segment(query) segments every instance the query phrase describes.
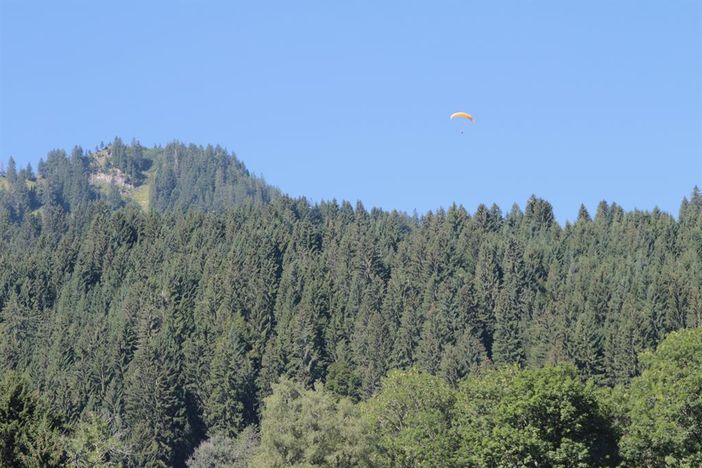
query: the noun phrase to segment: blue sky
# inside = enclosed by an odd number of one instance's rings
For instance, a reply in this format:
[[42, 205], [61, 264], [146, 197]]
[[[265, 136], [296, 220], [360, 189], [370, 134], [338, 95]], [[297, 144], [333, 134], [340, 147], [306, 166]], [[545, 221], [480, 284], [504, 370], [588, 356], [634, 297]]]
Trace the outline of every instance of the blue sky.
[[[36, 164], [51, 148], [92, 147], [117, 135], [151, 145], [173, 141], [220, 144], [235, 152], [251, 170], [286, 192], [312, 199], [362, 200], [366, 206], [422, 212], [457, 202], [473, 211], [479, 203], [498, 203], [506, 212], [516, 200], [522, 207], [532, 192], [551, 201], [560, 220], [574, 219], [581, 201], [593, 212], [599, 200], [617, 201], [627, 209], [660, 207], [676, 215], [681, 198], [702, 182], [702, 3], [695, 0], [657, 1], [478, 1], [214, 2], [0, 1], [0, 159]], [[475, 125], [448, 120], [449, 113], [462, 110], [475, 115]]]

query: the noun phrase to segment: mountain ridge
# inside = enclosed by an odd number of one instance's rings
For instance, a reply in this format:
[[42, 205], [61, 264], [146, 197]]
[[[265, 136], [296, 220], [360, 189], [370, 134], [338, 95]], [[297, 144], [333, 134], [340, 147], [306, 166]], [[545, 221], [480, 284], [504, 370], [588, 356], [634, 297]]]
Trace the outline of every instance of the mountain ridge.
[[233, 154], [218, 146], [188, 145], [175, 141], [163, 147], [146, 148], [136, 141], [126, 145], [118, 137], [113, 142], [86, 153], [81, 147], [75, 147], [69, 156], [62, 149], [49, 152], [45, 160], [40, 160], [36, 174], [30, 167], [18, 171], [14, 161], [10, 159], [6, 173], [0, 176], [0, 195], [4, 194], [5, 203], [13, 205], [16, 220], [21, 220], [25, 213], [36, 213], [47, 204], [58, 204], [68, 211], [82, 202], [101, 199], [116, 208], [133, 203], [148, 211], [153, 207], [159, 210], [183, 210], [221, 211], [245, 202], [260, 204], [267, 203], [282, 193], [278, 189], [266, 183], [263, 178], [251, 174], [243, 163]]

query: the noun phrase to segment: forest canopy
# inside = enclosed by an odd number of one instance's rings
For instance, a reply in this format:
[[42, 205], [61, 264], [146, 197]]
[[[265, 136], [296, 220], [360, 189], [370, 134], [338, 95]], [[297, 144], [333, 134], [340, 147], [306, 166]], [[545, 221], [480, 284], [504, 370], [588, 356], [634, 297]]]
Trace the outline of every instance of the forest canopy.
[[[581, 206], [576, 222], [558, 225], [548, 201], [535, 197], [507, 212], [480, 204], [473, 212], [456, 205], [417, 217], [335, 201], [316, 203], [286, 196], [250, 174], [234, 156], [219, 148], [177, 144], [149, 149], [116, 141], [95, 151], [51, 152], [36, 173], [10, 165], [0, 190], [0, 454], [5, 465], [44, 459], [46, 464], [154, 466], [210, 466], [219, 463], [259, 466], [317, 465], [324, 466], [472, 466], [524, 464], [528, 466], [648, 466], [700, 464], [702, 376], [702, 196], [697, 188], [683, 201], [677, 217], [661, 211], [626, 211], [614, 203], [601, 202], [593, 217]], [[139, 187], [149, 187], [149, 204], [138, 203]]]

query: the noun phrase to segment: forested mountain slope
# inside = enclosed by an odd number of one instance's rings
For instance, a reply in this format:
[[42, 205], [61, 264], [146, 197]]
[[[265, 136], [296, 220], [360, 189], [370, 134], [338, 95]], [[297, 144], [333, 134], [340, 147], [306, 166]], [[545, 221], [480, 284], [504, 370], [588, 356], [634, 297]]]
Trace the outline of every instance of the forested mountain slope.
[[45, 160], [41, 160], [36, 175], [30, 166], [19, 171], [11, 158], [6, 173], [0, 175], [0, 202], [12, 222], [22, 221], [27, 214], [35, 214], [44, 208], [51, 210], [58, 207], [65, 211], [81, 211], [90, 201], [105, 200], [113, 209], [135, 202], [144, 209], [221, 211], [245, 202], [266, 203], [277, 196], [280, 191], [268, 185], [260, 178], [252, 175], [237, 158], [220, 147], [187, 145], [175, 142], [163, 147], [145, 148], [135, 141], [126, 146], [118, 137], [110, 145], [102, 145], [87, 154], [81, 147], [75, 147], [70, 156], [61, 150], [50, 151]]
[[[331, 393], [358, 401], [375, 395], [389, 370], [415, 368], [442, 380], [449, 388], [480, 369], [507, 366], [536, 369], [565, 362], [574, 365], [574, 379], [589, 379], [601, 386], [625, 385], [640, 372], [639, 352], [656, 346], [671, 331], [702, 326], [702, 197], [697, 189], [682, 204], [678, 219], [659, 210], [626, 212], [615, 204], [601, 203], [593, 219], [583, 207], [575, 224], [557, 225], [549, 202], [534, 197], [505, 215], [498, 208], [481, 206], [471, 215], [460, 205], [414, 218], [398, 213], [327, 201], [317, 205], [275, 194], [254, 177], [239, 185], [243, 167], [230, 158], [226, 166], [217, 150], [173, 145], [141, 153], [151, 164], [114, 163], [134, 186], [153, 167], [150, 213], [134, 205], [121, 207], [95, 192], [79, 156], [51, 155], [40, 168], [39, 190], [17, 180], [32, 180], [26, 175], [13, 178], [0, 215], [0, 369], [25, 373], [30, 386], [39, 390], [50, 411], [66, 427], [75, 428], [88, 421], [119, 441], [120, 450], [111, 455], [136, 466], [181, 465], [207, 435], [235, 436], [247, 426], [259, 422], [262, 402], [282, 376], [308, 388], [319, 380]], [[33, 189], [42, 209], [34, 214], [21, 198]], [[208, 162], [195, 169], [187, 156], [197, 153]]]

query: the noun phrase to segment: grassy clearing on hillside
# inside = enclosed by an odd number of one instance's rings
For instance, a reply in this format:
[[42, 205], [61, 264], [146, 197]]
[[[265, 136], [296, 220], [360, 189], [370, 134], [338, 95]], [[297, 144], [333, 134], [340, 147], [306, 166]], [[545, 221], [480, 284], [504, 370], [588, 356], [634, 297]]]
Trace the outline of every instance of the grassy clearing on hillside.
[[156, 172], [156, 168], [154, 164], [149, 170], [144, 173], [146, 178], [143, 184], [131, 191], [130, 196], [134, 201], [140, 205], [145, 212], [149, 212], [149, 204], [151, 188]]
[[146, 182], [131, 192], [131, 198], [137, 203], [141, 206], [144, 211], [149, 211], [149, 205], [150, 193], [151, 183]]

